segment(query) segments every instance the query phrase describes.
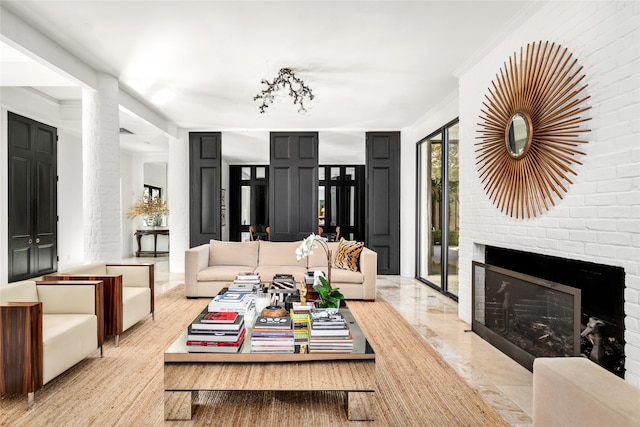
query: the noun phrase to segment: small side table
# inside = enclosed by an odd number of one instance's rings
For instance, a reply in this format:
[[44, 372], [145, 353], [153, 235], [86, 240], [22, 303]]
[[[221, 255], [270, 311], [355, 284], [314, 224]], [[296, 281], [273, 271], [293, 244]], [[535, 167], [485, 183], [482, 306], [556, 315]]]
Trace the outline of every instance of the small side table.
[[[153, 255], [155, 258], [159, 255], [168, 255], [170, 251], [157, 251], [157, 243], [158, 235], [164, 235], [169, 236], [169, 229], [144, 229], [142, 230], [138, 230], [134, 233], [137, 239], [138, 249], [136, 253], [136, 257], [148, 255]], [[154, 238], [154, 251], [141, 251], [141, 237], [147, 235], [152, 235]]]

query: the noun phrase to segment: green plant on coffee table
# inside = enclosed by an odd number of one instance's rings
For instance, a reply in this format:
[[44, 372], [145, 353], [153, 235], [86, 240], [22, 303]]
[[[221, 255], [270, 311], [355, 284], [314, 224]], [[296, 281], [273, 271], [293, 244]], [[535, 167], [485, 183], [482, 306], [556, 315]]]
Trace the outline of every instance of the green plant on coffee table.
[[340, 304], [340, 301], [344, 299], [344, 295], [339, 291], [339, 288], [331, 288], [326, 278], [322, 276], [319, 277], [320, 284], [314, 285], [314, 289], [318, 292], [319, 296], [319, 300], [316, 301], [316, 306], [319, 308], [339, 308]]

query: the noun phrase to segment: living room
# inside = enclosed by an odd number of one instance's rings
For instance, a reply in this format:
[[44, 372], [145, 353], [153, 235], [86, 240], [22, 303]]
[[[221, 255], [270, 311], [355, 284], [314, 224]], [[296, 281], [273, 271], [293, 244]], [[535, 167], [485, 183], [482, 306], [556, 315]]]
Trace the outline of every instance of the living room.
[[[467, 57], [449, 78], [455, 80], [454, 89], [440, 96], [415, 119], [385, 130], [397, 130], [401, 132], [400, 221], [400, 277], [416, 277], [417, 192], [418, 182], [416, 143], [458, 117], [460, 125], [459, 291], [457, 307], [459, 319], [470, 325], [473, 320], [472, 261], [484, 262], [488, 246], [624, 268], [624, 299], [625, 381], [640, 388], [640, 287], [639, 167], [638, 136], [639, 96], [637, 39], [639, 10], [637, 2], [601, 2], [579, 4], [571, 2], [529, 2], [528, 7], [514, 11], [485, 45], [478, 47], [477, 55]], [[302, 119], [312, 117], [319, 106], [305, 117], [281, 113], [287, 102], [274, 106], [273, 119], [286, 120], [248, 131], [239, 124], [223, 127], [198, 120], [178, 126], [158, 114], [161, 107], [150, 108], [130, 92], [122, 91], [123, 105], [163, 132], [148, 145], [163, 144], [164, 151], [147, 153], [115, 152], [115, 165], [101, 167], [118, 173], [105, 181], [89, 184], [79, 164], [92, 161], [83, 159], [82, 103], [52, 99], [20, 86], [2, 84], [2, 129], [7, 129], [7, 112], [14, 112], [59, 128], [58, 156], [58, 234], [59, 267], [65, 268], [102, 258], [128, 258], [136, 251], [133, 235], [138, 225], [125, 217], [124, 212], [136, 200], [143, 185], [143, 163], [167, 162], [167, 188], [170, 214], [167, 221], [171, 232], [169, 271], [178, 274], [184, 271], [184, 251], [189, 248], [188, 135], [190, 131], [221, 131], [224, 146], [235, 147], [247, 156], [246, 164], [268, 164], [268, 131], [307, 128]], [[568, 49], [584, 68], [590, 132], [582, 137], [589, 142], [580, 147], [583, 152], [562, 198], [554, 198], [555, 203], [532, 218], [512, 217], [500, 211], [487, 194], [478, 173], [476, 150], [478, 122], [491, 82], [514, 54], [537, 40], [554, 42]], [[77, 49], [72, 40], [53, 36], [51, 29], [13, 2], [2, 2], [2, 39], [20, 47], [78, 80], [98, 69], [95, 64], [66, 56]], [[339, 130], [319, 128], [321, 164], [364, 164], [364, 133], [381, 128], [354, 126]], [[116, 201], [117, 209], [109, 214], [119, 222], [115, 229], [101, 223], [97, 213], [105, 208], [100, 200], [83, 212], [90, 184], [97, 189], [121, 188], [118, 194], [109, 196], [108, 202]], [[8, 250], [4, 244], [0, 249], [0, 282], [6, 283]], [[490, 22], [492, 6], [499, 9], [506, 5], [478, 1], [487, 10], [476, 13]], [[228, 166], [239, 162], [230, 156], [223, 163], [222, 188], [228, 188]], [[126, 127], [121, 117], [119, 124], [111, 124], [112, 147], [119, 147], [118, 127]], [[117, 92], [118, 79], [106, 77], [105, 94]], [[8, 213], [0, 211], [0, 233], [7, 236]], [[282, 63], [256, 73], [269, 80]], [[427, 23], [438, 11], [419, 10]], [[3, 153], [0, 169], [6, 177], [9, 162]], [[95, 253], [88, 251], [92, 238], [100, 240]], [[259, 77], [247, 91], [252, 96], [260, 86]], [[7, 153], [7, 131], [1, 133], [3, 152]], [[106, 11], [117, 15], [118, 7], [105, 3]], [[7, 201], [7, 188], [1, 188], [0, 197]], [[394, 113], [402, 115], [402, 108], [392, 104]], [[328, 75], [316, 80], [319, 88]], [[438, 85], [427, 78], [425, 85]], [[400, 10], [406, 3], [394, 2]], [[249, 99], [247, 103], [255, 111], [255, 104]], [[346, 149], [335, 149], [332, 141]]]

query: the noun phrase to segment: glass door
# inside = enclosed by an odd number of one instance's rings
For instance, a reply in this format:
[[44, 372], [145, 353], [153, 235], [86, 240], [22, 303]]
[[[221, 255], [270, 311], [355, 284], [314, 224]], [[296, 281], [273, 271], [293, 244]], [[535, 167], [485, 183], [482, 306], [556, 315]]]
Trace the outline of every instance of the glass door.
[[416, 275], [418, 279], [456, 298], [458, 290], [458, 125], [457, 119], [418, 143], [418, 209], [417, 216], [418, 220], [417, 263]]

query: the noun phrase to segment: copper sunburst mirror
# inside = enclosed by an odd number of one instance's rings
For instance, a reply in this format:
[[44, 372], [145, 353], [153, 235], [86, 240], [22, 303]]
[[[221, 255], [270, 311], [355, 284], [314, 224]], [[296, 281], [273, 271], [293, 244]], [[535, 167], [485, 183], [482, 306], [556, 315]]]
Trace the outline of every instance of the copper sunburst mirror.
[[481, 181], [488, 196], [501, 211], [512, 217], [520, 218], [536, 216], [555, 204], [554, 197], [562, 199], [567, 190], [567, 184], [572, 184], [568, 174], [578, 175], [571, 167], [575, 164], [582, 164], [577, 158], [585, 153], [576, 148], [587, 141], [581, 138], [582, 134], [590, 131], [584, 125], [591, 117], [584, 117], [583, 113], [592, 107], [584, 105], [589, 97], [582, 94], [587, 86], [583, 81], [582, 67], [567, 49], [553, 43], [541, 42], [528, 44], [524, 53], [521, 47], [519, 57], [514, 53], [489, 88], [481, 112], [476, 147], [476, 157]]

